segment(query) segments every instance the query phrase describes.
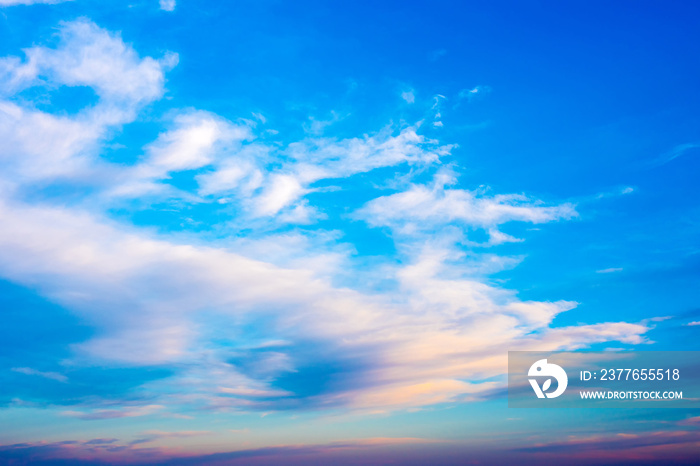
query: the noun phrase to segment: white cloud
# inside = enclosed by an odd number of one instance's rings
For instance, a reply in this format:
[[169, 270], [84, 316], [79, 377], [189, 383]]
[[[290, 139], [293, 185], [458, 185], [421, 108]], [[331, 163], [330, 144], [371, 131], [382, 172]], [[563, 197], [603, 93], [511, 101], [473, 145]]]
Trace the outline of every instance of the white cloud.
[[[59, 33], [60, 43], [53, 49], [37, 46], [25, 50], [26, 60], [15, 57], [0, 58], [0, 138], [4, 142], [0, 147], [0, 163], [6, 174], [4, 182], [12, 184], [61, 177], [100, 178], [105, 175], [96, 173], [103, 164], [97, 156], [100, 143], [107, 137], [110, 129], [131, 121], [136, 117], [136, 112], [146, 104], [161, 97], [164, 91], [164, 71], [176, 62], [176, 54], [168, 54], [160, 61], [147, 57], [142, 59], [116, 35], [99, 28], [92, 22], [83, 19], [62, 24]], [[93, 89], [99, 99], [95, 105], [88, 104], [75, 115], [55, 115], [19, 105], [1, 97], [30, 87], [47, 85], [53, 86], [85, 86]]]
[[[42, 179], [69, 177], [88, 184], [106, 186], [104, 199], [144, 196], [178, 197], [195, 201], [196, 194], [178, 191], [167, 183], [172, 173], [187, 170], [199, 170], [194, 179], [200, 184], [197, 195], [225, 199], [239, 204], [252, 217], [276, 216], [282, 222], [306, 223], [320, 215], [303, 197], [313, 189], [309, 186], [319, 180], [341, 178], [383, 167], [405, 163], [426, 165], [437, 161], [441, 155], [448, 154], [451, 146], [441, 146], [417, 134], [417, 127], [406, 128], [394, 136], [390, 127], [374, 135], [341, 140], [311, 137], [283, 148], [261, 144], [240, 144], [252, 140], [251, 127], [231, 123], [215, 115], [204, 112], [182, 112], [174, 118], [174, 127], [147, 146], [144, 159], [134, 167], [104, 163], [97, 155], [101, 144], [109, 135], [112, 128], [131, 121], [143, 105], [161, 97], [164, 91], [164, 72], [177, 63], [177, 54], [167, 54], [163, 59], [141, 58], [116, 35], [103, 30], [87, 20], [79, 20], [61, 25], [59, 45], [53, 49], [38, 46], [25, 50], [26, 60], [13, 57], [0, 60], [0, 76], [6, 93], [17, 92], [24, 88], [49, 83], [54, 86], [84, 86], [94, 89], [99, 99], [96, 106], [88, 106], [73, 116], [57, 116], [23, 107], [8, 101], [0, 102], [1, 135], [8, 144], [4, 145], [6, 170], [15, 174], [4, 181], [10, 185]], [[39, 131], [43, 138], [32, 137]]]
[[668, 163], [676, 159], [685, 155], [686, 153], [694, 151], [696, 149], [700, 148], [700, 143], [686, 143], [684, 144], [680, 144], [676, 146], [670, 151], [662, 155], [651, 162], [650, 161], [650, 166], [654, 167], [663, 165]]
[[[90, 163], [89, 154], [94, 153], [98, 143], [105, 133], [105, 128], [95, 124], [87, 118], [75, 118], [63, 116], [56, 116], [35, 110], [25, 109], [13, 103], [0, 101], [0, 139], [4, 140], [0, 148], [0, 163], [6, 173], [5, 180], [13, 182], [63, 176], [84, 172]], [[39, 139], [35, 134], [42, 134]], [[15, 176], [6, 176], [12, 173]]]
[[56, 83], [69, 86], [90, 86], [101, 97], [115, 103], [141, 104], [162, 97], [164, 80], [164, 64], [170, 66], [174, 63], [174, 54], [167, 54], [164, 63], [149, 57], [141, 59], [133, 49], [122, 41], [120, 37], [103, 30], [90, 21], [81, 19], [63, 24], [60, 30], [60, 43], [57, 48], [33, 47], [25, 50], [26, 60], [24, 64], [12, 59], [4, 59], [5, 73], [9, 75], [8, 83], [15, 89], [38, 84], [37, 78], [45, 77]]
[[415, 97], [413, 89], [408, 91], [401, 92], [401, 96], [403, 100], [410, 104], [414, 103], [415, 101]]
[[463, 89], [459, 91], [458, 96], [459, 99], [465, 99], [470, 101], [476, 98], [484, 95], [491, 92], [491, 88], [488, 86], [477, 86], [471, 89]]
[[425, 166], [438, 162], [440, 157], [449, 153], [451, 146], [441, 145], [418, 134], [416, 127], [407, 127], [395, 135], [389, 127], [377, 133], [359, 138], [338, 139], [313, 137], [292, 143], [281, 149], [260, 144], [247, 145], [236, 151], [229, 151], [217, 160], [214, 171], [196, 176], [200, 186], [199, 195], [232, 197], [245, 207], [252, 217], [262, 217], [279, 215], [288, 221], [298, 218], [304, 224], [313, 213], [303, 197], [313, 190], [312, 184], [321, 180], [339, 179], [385, 167], [404, 164]]
[[684, 324], [687, 326], [700, 326], [700, 321], [695, 321]]
[[412, 184], [408, 190], [394, 194], [377, 198], [369, 202], [356, 213], [356, 217], [365, 220], [369, 225], [377, 227], [389, 227], [397, 234], [414, 234], [424, 232], [431, 233], [449, 224], [454, 224], [469, 228], [480, 228], [488, 231], [492, 244], [518, 240], [499, 231], [496, 226], [509, 222], [516, 221], [539, 224], [562, 219], [568, 219], [577, 216], [574, 206], [570, 204], [564, 204], [553, 206], [544, 206], [540, 201], [534, 200], [520, 194], [486, 196], [478, 192], [460, 189], [446, 188], [445, 184], [455, 182], [450, 177], [438, 176], [431, 185]]
[[203, 196], [212, 195], [227, 195], [235, 191], [243, 198], [248, 198], [262, 185], [264, 178], [264, 168], [258, 165], [269, 158], [270, 147], [257, 144], [249, 144], [229, 156], [221, 158], [213, 171], [201, 174], [196, 177], [199, 186], [198, 193]]
[[328, 138], [315, 138], [291, 144], [286, 152], [293, 160], [291, 167], [305, 183], [324, 179], [342, 178], [384, 167], [399, 165], [403, 163], [414, 164], [430, 164], [438, 161], [440, 156], [448, 154], [452, 146], [446, 145], [441, 146], [435, 141], [418, 134], [416, 127], [409, 127], [402, 130], [398, 135], [394, 136], [389, 127], [372, 136], [339, 140]]
[[161, 10], [173, 12], [176, 6], [176, 1], [174, 0], [160, 0], [159, 2]]
[[595, 272], [599, 274], [604, 274], [620, 272], [623, 271], [623, 268], [608, 268], [604, 269], [598, 270]]
[[433, 124], [432, 122], [433, 127], [438, 128], [443, 127], [443, 123], [441, 120], [442, 116], [440, 108], [441, 108], [441, 102], [447, 98], [440, 94], [434, 95], [434, 102], [431, 108], [434, 112], [433, 119]]
[[326, 120], [320, 120], [313, 117], [309, 117], [309, 123], [304, 124], [304, 128], [307, 133], [314, 136], [319, 136], [323, 133], [326, 128], [340, 120], [342, 118], [334, 112], [331, 112], [331, 118]]
[[32, 375], [54, 380], [65, 383], [69, 380], [65, 375], [54, 372], [48, 372], [40, 371], [35, 369], [24, 367], [10, 369], [15, 372], [21, 373], [27, 375]]
[[633, 193], [637, 190], [634, 187], [624, 186], [611, 191], [607, 191], [601, 192], [593, 196], [590, 196], [586, 198], [583, 198], [583, 201], [592, 199], [597, 200], [608, 198], [616, 197]]
[[[112, 194], [136, 196], [161, 191], [166, 187], [158, 181], [168, 178], [171, 173], [197, 169], [210, 165], [225, 152], [238, 150], [242, 141], [253, 137], [247, 126], [237, 126], [211, 113], [199, 111], [180, 114], [175, 117], [174, 128], [161, 134], [155, 142], [147, 146], [145, 160], [124, 173], [125, 181], [114, 190]], [[209, 186], [217, 184], [210, 181]]]
[[55, 4], [62, 3], [68, 1], [73, 1], [71, 0], [0, 0], [0, 6], [28, 5], [39, 4]]
[[280, 210], [289, 205], [304, 195], [305, 191], [297, 178], [291, 175], [275, 174], [270, 179], [265, 190], [256, 200], [256, 214], [266, 216], [277, 214]]
[[[555, 315], [575, 306], [569, 302], [523, 302], [512, 293], [471, 279], [449, 278], [443, 260], [431, 255], [395, 272], [402, 289], [395, 295], [375, 297], [350, 290], [335, 288], [308, 269], [286, 270], [218, 248], [194, 246], [149, 238], [71, 210], [6, 204], [0, 206], [0, 221], [7, 226], [0, 231], [0, 275], [37, 289], [44, 295], [79, 314], [98, 329], [96, 337], [75, 347], [93, 360], [145, 365], [169, 362], [188, 362], [186, 370], [169, 382], [200, 396], [194, 399], [225, 408], [241, 401], [222, 398], [212, 387], [236, 387], [241, 390], [271, 390], [264, 380], [257, 381], [238, 373], [236, 368], [222, 361], [227, 355], [205, 350], [209, 328], [194, 324], [205, 309], [230, 317], [229, 332], [243, 316], [268, 315], [276, 322], [270, 335], [288, 341], [312, 341], [328, 349], [340, 346], [344, 355], [360, 358], [370, 350], [372, 357], [364, 362], [373, 382], [368, 386], [349, 385], [347, 393], [330, 395], [359, 408], [379, 407], [383, 391], [401, 393], [402, 405], [419, 405], [428, 400], [449, 400], [485, 389], [458, 382], [502, 374], [505, 349], [566, 349], [603, 341], [643, 342], [644, 325], [616, 323], [554, 329], [547, 329]], [[88, 416], [121, 416], [116, 412], [99, 412]], [[434, 389], [428, 397], [420, 387], [427, 383]]]

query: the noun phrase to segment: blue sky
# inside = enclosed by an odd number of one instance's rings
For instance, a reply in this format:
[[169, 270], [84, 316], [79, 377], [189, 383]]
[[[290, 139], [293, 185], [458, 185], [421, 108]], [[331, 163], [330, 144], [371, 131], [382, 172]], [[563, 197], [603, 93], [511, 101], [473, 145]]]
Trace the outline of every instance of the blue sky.
[[0, 454], [7, 458], [82, 459], [86, 462], [246, 461], [292, 456], [291, 461], [352, 461], [351, 453], [377, 462], [418, 458], [540, 461], [569, 447], [587, 462], [592, 450], [613, 461], [636, 453], [653, 462], [675, 449], [678, 458], [698, 444], [697, 412], [516, 412], [505, 407], [505, 377], [508, 350], [696, 350], [700, 323], [697, 293], [700, 271], [698, 173], [700, 168], [699, 7], [688, 2], [588, 2], [584, 5], [560, 2], [350, 2], [28, 1], [0, 0], [0, 337], [0, 426]]

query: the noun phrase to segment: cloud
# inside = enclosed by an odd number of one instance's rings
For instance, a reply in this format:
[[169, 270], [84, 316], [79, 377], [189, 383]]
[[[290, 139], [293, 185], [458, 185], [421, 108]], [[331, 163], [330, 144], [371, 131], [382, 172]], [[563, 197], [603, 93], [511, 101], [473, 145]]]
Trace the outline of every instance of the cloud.
[[478, 97], [480, 97], [491, 92], [491, 88], [488, 86], [475, 86], [474, 88], [468, 89], [463, 89], [459, 91], [458, 96], [459, 99], [466, 99], [468, 102]]
[[94, 466], [108, 464], [156, 464], [161, 463], [169, 456], [159, 449], [147, 448], [137, 448], [120, 443], [118, 439], [95, 439], [86, 441], [78, 440], [67, 440], [55, 442], [40, 441], [6, 445], [0, 445], [0, 461], [11, 464], [66, 464], [86, 466]]
[[107, 32], [88, 20], [80, 19], [75, 21], [63, 23], [59, 32], [60, 42], [57, 48], [34, 47], [24, 50], [26, 59], [23, 63], [13, 57], [3, 59], [4, 76], [3, 83], [13, 91], [39, 84], [38, 79], [43, 77], [61, 85], [74, 86], [89, 86], [102, 98], [114, 104], [118, 103], [139, 104], [152, 101], [162, 96], [164, 80], [163, 69], [174, 64], [174, 54], [166, 54], [164, 63], [149, 57], [141, 59], [131, 47], [125, 44], [118, 35]]
[[111, 419], [129, 417], [137, 417], [150, 415], [164, 408], [163, 406], [155, 405], [149, 405], [127, 409], [100, 409], [88, 411], [79, 411], [71, 410], [63, 411], [61, 414], [65, 416], [74, 417], [83, 420], [96, 420]]
[[596, 273], [600, 274], [604, 274], [615, 273], [623, 271], [623, 268], [618, 268], [620, 267], [616, 268], [609, 268], [598, 270], [596, 270]]
[[314, 209], [304, 202], [303, 197], [315, 190], [310, 186], [318, 181], [341, 179], [380, 168], [406, 164], [410, 166], [425, 166], [438, 162], [440, 157], [448, 154], [452, 146], [442, 145], [417, 133], [417, 128], [412, 126], [403, 129], [395, 135], [390, 127], [370, 136], [343, 139], [312, 137], [293, 143], [282, 149], [257, 143], [244, 146], [238, 151], [229, 151], [214, 163], [214, 170], [197, 175], [200, 195], [231, 199], [241, 204], [252, 218], [278, 216], [297, 222], [306, 223], [314, 214]]
[[311, 135], [318, 136], [322, 135], [326, 128], [339, 121], [343, 118], [335, 112], [331, 112], [331, 117], [326, 120], [320, 120], [312, 116], [309, 117], [309, 122], [303, 125], [304, 130]]
[[537, 442], [535, 437], [525, 447], [509, 447], [512, 438], [502, 437], [492, 442], [478, 441], [463, 443], [430, 438], [410, 437], [391, 437], [357, 438], [318, 444], [285, 444], [254, 448], [243, 448], [231, 451], [186, 453], [173, 449], [140, 447], [115, 443], [111, 445], [89, 445], [82, 441], [38, 442], [0, 446], [0, 458], [10, 462], [40, 462], [44, 464], [112, 464], [116, 463], [189, 465], [206, 464], [329, 464], [346, 465], [357, 464], [359, 457], [364, 462], [374, 464], [458, 464], [469, 458], [483, 464], [501, 464], [517, 462], [524, 465], [535, 465], [553, 461], [564, 461], [572, 465], [601, 464], [693, 464], [698, 440], [697, 431], [670, 431], [614, 433], [603, 436], [572, 436], [562, 441]]
[[161, 135], [156, 142], [148, 147], [149, 159], [144, 170], [152, 169], [157, 176], [162, 176], [170, 172], [200, 168], [211, 163], [214, 144], [220, 141], [243, 140], [250, 136], [247, 128], [231, 126], [212, 115], [204, 113], [180, 115], [176, 118], [177, 128]]
[[[375, 437], [336, 441], [323, 444], [280, 445], [261, 448], [251, 448], [208, 453], [206, 449], [193, 454], [174, 448], [143, 447], [138, 440], [125, 444], [115, 439], [104, 439], [108, 442], [71, 440], [55, 442], [38, 442], [4, 445], [0, 445], [0, 460], [11, 463], [100, 465], [107, 464], [178, 464], [296, 464], [305, 464], [321, 462], [325, 464], [355, 464], [359, 454], [372, 458], [374, 462], [386, 463], [388, 458], [397, 457], [392, 452], [397, 448], [402, 450], [398, 458], [415, 456], [415, 447], [421, 448], [444, 445], [451, 442], [432, 439], [409, 437], [388, 438], [384, 437]], [[175, 432], [147, 431], [141, 439], [154, 438], [185, 438], [212, 434], [204, 431], [185, 431]], [[426, 451], [420, 453], [427, 458], [435, 452]]]
[[403, 91], [401, 94], [401, 98], [406, 102], [410, 104], [414, 103], [415, 101], [415, 97], [413, 89], [408, 91]]
[[[174, 117], [173, 129], [160, 134], [157, 140], [147, 146], [145, 159], [129, 169], [120, 171], [118, 182], [107, 196], [136, 197], [157, 194], [169, 194], [178, 198], [186, 194], [176, 194], [173, 187], [163, 182], [171, 177], [173, 173], [197, 169], [211, 165], [219, 157], [223, 157], [229, 151], [236, 151], [243, 141], [253, 137], [248, 126], [235, 125], [211, 113], [200, 111], [180, 113]], [[220, 178], [205, 181], [209, 190], [225, 181]]]
[[176, 1], [174, 0], [159, 0], [160, 9], [162, 10], [171, 12], [175, 10], [176, 5]]
[[292, 175], [276, 174], [271, 179], [269, 183], [263, 192], [256, 200], [256, 214], [264, 216], [276, 215], [282, 209], [301, 197], [306, 192], [297, 177]]
[[[394, 297], [375, 298], [347, 289], [338, 289], [315, 277], [311, 270], [286, 270], [218, 248], [193, 246], [149, 238], [71, 210], [0, 204], [0, 219], [5, 226], [0, 234], [0, 274], [17, 282], [38, 288], [44, 295], [78, 313], [99, 329], [94, 338], [74, 348], [92, 359], [140, 365], [187, 362], [181, 374], [164, 382], [202, 395], [201, 401], [229, 407], [241, 397], [254, 405], [258, 390], [276, 390], [274, 379], [241, 373], [241, 368], [225, 362], [231, 350], [205, 350], [211, 328], [196, 325], [198, 312], [215, 309], [229, 326], [262, 313], [276, 322], [269, 335], [299, 344], [313, 340], [325, 354], [345, 354], [339, 361], [354, 359], [356, 368], [338, 376], [338, 387], [344, 387], [344, 376], [356, 379], [338, 393], [331, 393], [317, 402], [379, 408], [379, 400], [391, 400], [394, 392], [403, 406], [417, 406], [428, 400], [453, 400], [490, 387], [466, 384], [458, 380], [495, 376], [503, 371], [505, 349], [549, 348], [566, 349], [603, 341], [641, 342], [646, 326], [616, 323], [547, 330], [554, 316], [574, 306], [570, 302], [544, 303], [519, 301], [511, 291], [498, 289], [474, 280], [444, 278], [442, 261], [429, 255], [417, 263], [395, 271], [402, 290]], [[282, 367], [282, 373], [293, 370], [304, 378], [304, 355], [277, 349], [291, 358], [289, 368]], [[74, 415], [85, 419], [128, 416], [131, 411], [104, 411]], [[235, 399], [228, 399], [225, 392], [213, 392], [214, 387], [239, 387]], [[268, 392], [269, 397], [280, 398], [279, 392]]]
[[[32, 289], [78, 316], [94, 333], [72, 347], [72, 365], [169, 368], [172, 375], [133, 386], [133, 400], [86, 399], [63, 414], [83, 420], [170, 414], [181, 408], [222, 411], [333, 408], [380, 411], [479, 399], [502, 389], [506, 350], [583, 348], [601, 342], [644, 343], [648, 327], [642, 323], [609, 322], [553, 328], [554, 317], [577, 306], [571, 301], [524, 301], [513, 291], [489, 282], [483, 274], [515, 265], [519, 259], [478, 253], [478, 247], [521, 240], [499, 230], [509, 222], [540, 224], [576, 217], [573, 204], [547, 204], [524, 194], [497, 194], [455, 187], [456, 179], [448, 169], [434, 170], [455, 147], [424, 136], [420, 124], [391, 126], [355, 137], [335, 138], [308, 132], [302, 140], [284, 144], [268, 142], [249, 120], [234, 122], [207, 111], [171, 108], [158, 135], [145, 145], [134, 163], [113, 163], [100, 158], [105, 145], [119, 127], [133, 121], [144, 107], [165, 95], [165, 72], [177, 62], [174, 53], [160, 59], [142, 58], [118, 36], [84, 19], [60, 25], [58, 46], [26, 48], [26, 60], [10, 57], [0, 61], [4, 97], [0, 104], [0, 161], [0, 276]], [[134, 198], [147, 210], [166, 200], [176, 200], [178, 208], [206, 205], [217, 214], [203, 218], [210, 230], [201, 235], [185, 236], [138, 227], [113, 214], [115, 206], [128, 210]], [[354, 245], [342, 239], [342, 229], [358, 227], [335, 211], [349, 211], [364, 202], [352, 217], [389, 230], [397, 250], [379, 258], [374, 272], [353, 256]], [[31, 87], [84, 86], [97, 97], [74, 114], [41, 112], [12, 98], [19, 91]], [[365, 184], [362, 202], [314, 205], [310, 200], [344, 188], [349, 180]], [[281, 229], [285, 222], [311, 223], [324, 216], [324, 207], [341, 222], [328, 231], [321, 225], [295, 232]], [[62, 186], [42, 201], [28, 195], [40, 180], [44, 186]], [[490, 236], [485, 244], [464, 237], [477, 228]], [[75, 187], [81, 201], [66, 202], [65, 187]], [[381, 275], [382, 293], [363, 283], [376, 278]], [[177, 173], [192, 183], [170, 183]], [[375, 170], [374, 182], [357, 179]], [[436, 122], [442, 96], [435, 96]], [[422, 174], [432, 182], [415, 181]]]
[[591, 202], [596, 202], [602, 199], [613, 198], [633, 193], [637, 191], [637, 189], [633, 187], [629, 186], [623, 186], [613, 190], [600, 192], [594, 195], [590, 196], [586, 196], [578, 199], [580, 203]]
[[372, 200], [355, 213], [356, 217], [365, 221], [373, 227], [389, 227], [395, 234], [410, 235], [418, 233], [431, 234], [437, 230], [451, 224], [459, 225], [464, 228], [474, 228], [488, 231], [491, 245], [518, 240], [499, 231], [498, 226], [505, 223], [516, 221], [539, 224], [578, 216], [572, 204], [562, 204], [554, 206], [544, 206], [542, 202], [520, 194], [514, 194], [487, 196], [477, 191], [449, 188], [445, 186], [456, 181], [449, 172], [437, 175], [431, 184], [413, 184], [405, 191]]
[[650, 163], [651, 166], [659, 166], [664, 165], [682, 156], [691, 151], [693, 151], [698, 148], [700, 148], [700, 144], [696, 143], [687, 143], [678, 145], [668, 152], [662, 155], [651, 162]]
[[442, 116], [441, 111], [441, 102], [447, 98], [439, 93], [433, 97], [434, 102], [432, 108], [430, 109], [434, 111], [432, 127], [437, 128], [443, 127], [443, 123], [441, 120]]
[[73, 1], [71, 0], [0, 0], [0, 6], [28, 5], [39, 4], [55, 4], [62, 3], [68, 1]]
[[[0, 148], [0, 165], [7, 174], [2, 180], [7, 186], [58, 178], [99, 180], [105, 176], [104, 170], [100, 171], [105, 164], [96, 156], [101, 144], [112, 128], [132, 121], [143, 106], [161, 97], [164, 92], [164, 72], [176, 62], [175, 54], [167, 54], [161, 61], [148, 57], [141, 59], [133, 49], [124, 43], [118, 35], [107, 32], [88, 20], [82, 19], [71, 22], [63, 23], [59, 29], [59, 43], [55, 49], [38, 46], [24, 49], [26, 60], [8, 56], [0, 60], [0, 138], [5, 142]], [[86, 86], [93, 90], [98, 98], [96, 105], [87, 105], [75, 115], [56, 115], [20, 105], [2, 97], [32, 87], [45, 87], [48, 82], [52, 86]]]
[[263, 145], [252, 145], [244, 146], [233, 156], [224, 158], [218, 162], [214, 170], [197, 175], [196, 179], [199, 186], [198, 193], [203, 196], [214, 196], [221, 195], [228, 196], [235, 192], [239, 196], [244, 199], [252, 197], [255, 191], [262, 186], [267, 172], [259, 164], [261, 160], [269, 159], [270, 148]]
[[149, 430], [140, 434], [138, 438], [129, 444], [134, 445], [153, 442], [161, 439], [178, 438], [186, 438], [202, 436], [208, 436], [213, 433], [209, 431], [179, 431], [169, 432], [157, 430]]
[[694, 321], [685, 324], [683, 325], [690, 326], [700, 326], [700, 321]]
[[117, 440], [119, 439], [111, 438], [97, 438], [99, 439], [94, 439], [84, 442], [85, 445], [109, 445], [119, 441]]
[[31, 368], [23, 367], [17, 368], [11, 368], [12, 371], [28, 375], [33, 375], [65, 383], [68, 381], [68, 378], [64, 375], [54, 372], [44, 372], [36, 370]]
[[551, 459], [561, 456], [575, 460], [587, 460], [593, 462], [613, 462], [618, 463], [627, 462], [672, 463], [687, 464], [687, 459], [691, 457], [700, 441], [700, 433], [693, 431], [660, 431], [656, 432], [624, 433], [613, 433], [602, 436], [574, 436], [564, 441], [543, 443], [517, 449], [517, 451], [526, 454], [545, 454]]
[[314, 138], [290, 144], [286, 154], [293, 159], [292, 166], [298, 177], [306, 183], [324, 179], [345, 178], [355, 174], [367, 172], [379, 168], [399, 165], [405, 163], [412, 165], [430, 164], [438, 161], [440, 156], [448, 154], [452, 147], [448, 145], [439, 145], [437, 141], [428, 139], [417, 133], [417, 127], [413, 126], [402, 129], [397, 135], [392, 134], [392, 128], [387, 128], [371, 136], [338, 140], [331, 138]]
[[356, 464], [359, 458], [365, 458], [364, 461], [375, 464], [404, 463], [408, 460], [415, 461], [417, 451], [422, 463], [427, 462], [428, 458], [434, 459], [436, 452], [428, 447], [452, 443], [441, 440], [411, 437], [399, 437], [395, 438], [377, 437], [362, 439], [352, 439], [322, 444], [281, 445], [262, 448], [246, 449], [237, 451], [223, 452], [186, 458], [172, 458], [173, 464], [205, 464], [214, 463], [237, 464], [268, 464], [272, 463], [299, 464], [321, 463], [326, 464]]

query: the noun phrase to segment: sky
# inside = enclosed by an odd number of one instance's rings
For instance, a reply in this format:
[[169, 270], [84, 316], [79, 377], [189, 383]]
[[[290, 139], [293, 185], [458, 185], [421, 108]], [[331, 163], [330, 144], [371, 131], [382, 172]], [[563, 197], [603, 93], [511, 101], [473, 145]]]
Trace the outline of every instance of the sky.
[[507, 351], [593, 350], [598, 351], [700, 350], [700, 183], [700, 4], [689, 2], [456, 2], [103, 0], [0, 0], [0, 461], [13, 464], [405, 464], [539, 464], [564, 458], [571, 464], [692, 463], [700, 452], [700, 410], [513, 409], [507, 407]]

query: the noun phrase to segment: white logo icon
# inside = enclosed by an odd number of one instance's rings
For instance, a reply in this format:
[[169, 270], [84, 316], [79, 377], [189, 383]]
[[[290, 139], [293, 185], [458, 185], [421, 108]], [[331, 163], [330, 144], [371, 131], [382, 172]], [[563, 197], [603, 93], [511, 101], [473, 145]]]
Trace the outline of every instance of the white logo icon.
[[[555, 398], [561, 395], [566, 389], [568, 382], [568, 378], [565, 371], [559, 366], [555, 364], [548, 364], [546, 359], [541, 359], [534, 363], [530, 368], [528, 372], [528, 377], [550, 377], [543, 384], [541, 389], [536, 379], [528, 379], [538, 398]], [[557, 383], [557, 389], [550, 393], [546, 391], [551, 387], [552, 378], [556, 379]]]

